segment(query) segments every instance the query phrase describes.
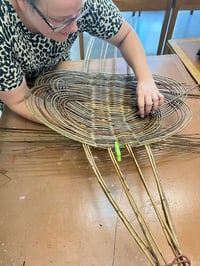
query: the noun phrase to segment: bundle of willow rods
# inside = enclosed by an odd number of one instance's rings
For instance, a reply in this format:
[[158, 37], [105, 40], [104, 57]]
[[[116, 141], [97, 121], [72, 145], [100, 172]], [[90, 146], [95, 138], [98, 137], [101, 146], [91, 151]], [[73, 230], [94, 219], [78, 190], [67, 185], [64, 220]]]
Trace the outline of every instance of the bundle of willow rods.
[[[27, 104], [35, 117], [54, 130], [67, 137], [83, 143], [84, 151], [102, 189], [126, 227], [151, 264], [152, 265], [190, 265], [189, 259], [182, 254], [173, 226], [170, 213], [151, 149], [150, 144], [158, 142], [176, 134], [179, 130], [185, 127], [191, 118], [190, 110], [184, 101], [187, 94], [187, 90], [184, 85], [169, 78], [158, 76], [154, 76], [155, 81], [159, 89], [165, 95], [165, 102], [155, 115], [150, 115], [144, 119], [138, 118], [138, 111], [136, 105], [136, 95], [135, 90], [137, 85], [137, 81], [134, 75], [77, 72], [75, 71], [53, 71], [42, 76], [38, 79], [27, 98]], [[173, 255], [171, 256], [170, 261], [175, 257], [174, 261], [170, 263], [160, 249], [158, 244], [149, 227], [147, 222], [130, 190], [114, 154], [113, 149], [115, 141], [118, 141], [121, 147], [125, 147], [128, 153], [132, 158], [157, 217]], [[111, 194], [109, 189], [104, 180], [95, 161], [90, 146], [106, 149], [116, 171], [118, 177], [132, 209], [138, 221], [142, 232], [138, 233], [120, 208]], [[150, 190], [132, 148], [144, 146], [154, 175], [162, 208], [161, 212]]]

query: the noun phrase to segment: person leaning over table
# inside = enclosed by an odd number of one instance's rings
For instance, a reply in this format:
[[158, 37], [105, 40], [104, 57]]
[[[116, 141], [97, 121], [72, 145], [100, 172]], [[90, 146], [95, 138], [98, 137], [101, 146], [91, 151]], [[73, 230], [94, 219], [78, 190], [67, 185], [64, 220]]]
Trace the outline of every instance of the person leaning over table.
[[137, 97], [139, 113], [142, 118], [151, 112], [155, 112], [159, 105], [161, 105], [164, 99], [163, 95], [158, 91], [147, 63], [145, 53], [138, 37], [135, 32], [122, 17], [120, 12], [111, 0], [5, 0], [1, 0], [0, 5], [0, 58], [1, 62], [0, 71], [0, 98], [11, 110], [24, 117], [33, 121], [38, 122], [28, 110], [24, 101], [24, 97], [28, 90], [27, 79], [34, 78], [43, 73], [52, 70], [60, 61], [70, 60], [70, 49], [72, 45], [77, 37], [79, 32], [87, 32], [92, 35], [101, 38], [118, 47], [126, 61], [133, 70], [138, 80], [137, 91]]

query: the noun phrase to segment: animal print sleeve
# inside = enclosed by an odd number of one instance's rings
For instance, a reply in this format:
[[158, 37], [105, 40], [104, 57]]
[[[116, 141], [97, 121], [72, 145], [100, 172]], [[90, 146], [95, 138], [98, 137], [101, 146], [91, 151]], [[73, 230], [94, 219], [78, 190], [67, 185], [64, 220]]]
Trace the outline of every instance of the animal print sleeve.
[[85, 31], [92, 35], [103, 39], [107, 39], [112, 37], [118, 32], [121, 27], [122, 23], [122, 16], [118, 9], [117, 8], [111, 0], [88, 0], [85, 4], [84, 9], [88, 8], [89, 6], [89, 10], [87, 13], [80, 22], [80, 28], [79, 26], [80, 31]]
[[18, 65], [18, 64], [12, 57], [12, 53], [9, 46], [6, 43], [4, 39], [3, 41], [1, 37], [0, 39], [0, 62], [1, 60], [0, 69], [0, 90], [3, 91], [8, 91], [13, 89], [19, 86], [22, 82], [23, 78], [23, 74], [21, 69]]

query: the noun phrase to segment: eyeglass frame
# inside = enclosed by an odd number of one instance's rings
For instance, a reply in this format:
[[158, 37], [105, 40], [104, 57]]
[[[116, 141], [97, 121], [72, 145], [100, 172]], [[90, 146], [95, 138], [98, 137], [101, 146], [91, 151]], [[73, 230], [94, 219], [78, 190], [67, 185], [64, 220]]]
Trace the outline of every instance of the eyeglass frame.
[[55, 26], [49, 22], [45, 15], [39, 10], [35, 4], [32, 3], [30, 4], [31, 6], [43, 20], [49, 27], [53, 32], [59, 31], [60, 30], [64, 28], [69, 26], [72, 23], [77, 21], [89, 11], [90, 7], [90, 6], [84, 11], [79, 15], [75, 17], [70, 19], [62, 24], [61, 24], [57, 26]]

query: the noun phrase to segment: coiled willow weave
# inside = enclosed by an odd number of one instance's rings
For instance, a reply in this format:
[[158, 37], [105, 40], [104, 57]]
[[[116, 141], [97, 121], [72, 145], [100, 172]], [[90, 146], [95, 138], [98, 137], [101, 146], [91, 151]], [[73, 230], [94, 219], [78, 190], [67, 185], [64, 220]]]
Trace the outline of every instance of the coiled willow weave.
[[[115, 140], [119, 141], [120, 145], [130, 144], [132, 146], [138, 146], [159, 141], [173, 135], [185, 126], [188, 122], [190, 118], [190, 110], [184, 102], [186, 95], [186, 91], [184, 85], [166, 77], [153, 76], [159, 89], [165, 95], [165, 102], [157, 112], [156, 115], [151, 115], [142, 120], [138, 115], [136, 100], [136, 93], [137, 79], [132, 75], [75, 72], [65, 71], [55, 71], [40, 77], [31, 92], [35, 96], [29, 99], [29, 104], [35, 116], [44, 123], [61, 134], [83, 143], [96, 147], [106, 148], [113, 147]], [[36, 103], [37, 109], [33, 109]], [[49, 115], [44, 116], [44, 112]]]

